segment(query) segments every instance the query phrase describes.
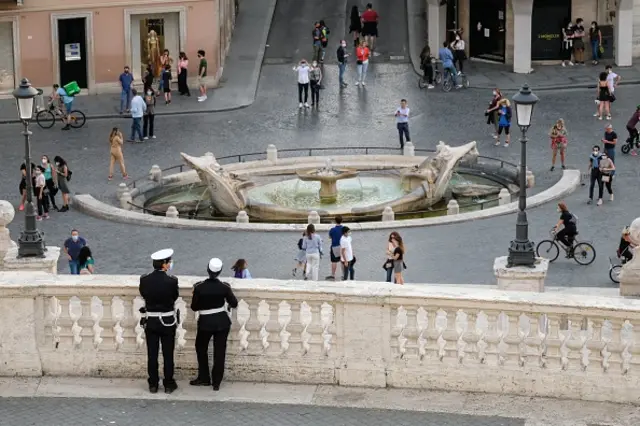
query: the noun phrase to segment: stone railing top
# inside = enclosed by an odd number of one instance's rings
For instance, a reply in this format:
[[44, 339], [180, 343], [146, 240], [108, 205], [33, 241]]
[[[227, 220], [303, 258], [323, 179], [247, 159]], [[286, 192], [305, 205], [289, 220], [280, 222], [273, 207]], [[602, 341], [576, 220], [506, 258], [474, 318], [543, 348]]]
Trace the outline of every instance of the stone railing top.
[[[301, 298], [327, 301], [340, 300], [365, 304], [422, 305], [426, 303], [446, 307], [456, 307], [497, 311], [504, 310], [526, 312], [577, 314], [586, 314], [585, 309], [589, 310], [589, 315], [616, 315], [626, 318], [635, 317], [640, 318], [640, 300], [586, 295], [501, 291], [479, 285], [475, 288], [467, 286], [448, 285], [412, 284], [401, 286], [387, 283], [358, 281], [350, 282], [322, 282], [264, 279], [243, 280], [223, 277], [241, 297], [274, 298], [274, 293], [279, 294], [275, 298], [292, 299]], [[39, 272], [0, 272], [0, 297], [65, 296], [138, 295], [139, 276], [130, 275], [83, 275], [79, 276], [55, 275]], [[179, 276], [183, 296], [188, 296], [193, 284], [205, 277]]]

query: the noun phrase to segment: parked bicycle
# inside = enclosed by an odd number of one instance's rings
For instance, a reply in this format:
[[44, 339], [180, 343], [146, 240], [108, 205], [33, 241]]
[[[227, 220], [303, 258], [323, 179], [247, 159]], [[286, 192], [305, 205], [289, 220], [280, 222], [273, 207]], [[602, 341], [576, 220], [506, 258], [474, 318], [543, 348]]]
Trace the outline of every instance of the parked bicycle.
[[[61, 107], [57, 106], [54, 102], [50, 102], [46, 108], [38, 112], [36, 116], [36, 121], [39, 126], [44, 129], [50, 129], [55, 123], [56, 119], [60, 119], [64, 124], [67, 118], [67, 114]], [[69, 119], [69, 125], [73, 128], [80, 128], [84, 126], [86, 119], [85, 114], [78, 110], [73, 110], [68, 113]]]
[[[435, 86], [442, 84], [442, 78], [441, 61], [435, 60], [437, 59], [432, 59], [433, 69], [433, 82]], [[424, 89], [424, 88], [428, 87], [428, 80], [424, 78], [424, 74], [421, 74], [418, 80], [418, 85], [420, 89]]]
[[[448, 93], [452, 89], [454, 85], [453, 80], [453, 73], [449, 71], [444, 73], [444, 76], [442, 84], [442, 90]], [[462, 88], [469, 88], [469, 81], [465, 73], [459, 72], [456, 78], [457, 84]]]
[[547, 258], [551, 262], [555, 261], [558, 257], [560, 252], [560, 247], [565, 253], [567, 258], [573, 258], [579, 265], [588, 265], [594, 262], [596, 254], [595, 248], [588, 242], [579, 242], [574, 239], [572, 247], [566, 247], [562, 242], [558, 240], [555, 228], [552, 228], [550, 234], [554, 238], [550, 240], [543, 240], [536, 246], [536, 253], [538, 257]]

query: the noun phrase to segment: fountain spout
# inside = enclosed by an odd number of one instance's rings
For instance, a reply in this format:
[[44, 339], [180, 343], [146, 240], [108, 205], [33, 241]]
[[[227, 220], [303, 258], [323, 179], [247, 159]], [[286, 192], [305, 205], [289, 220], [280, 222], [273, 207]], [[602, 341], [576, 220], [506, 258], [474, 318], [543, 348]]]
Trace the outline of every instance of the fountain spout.
[[324, 167], [322, 167], [317, 169], [298, 171], [296, 173], [299, 179], [303, 181], [319, 181], [321, 185], [319, 196], [322, 203], [331, 204], [336, 203], [338, 194], [337, 189], [337, 180], [346, 179], [358, 176], [358, 171], [351, 169], [335, 169], [332, 164], [332, 159], [326, 158]]

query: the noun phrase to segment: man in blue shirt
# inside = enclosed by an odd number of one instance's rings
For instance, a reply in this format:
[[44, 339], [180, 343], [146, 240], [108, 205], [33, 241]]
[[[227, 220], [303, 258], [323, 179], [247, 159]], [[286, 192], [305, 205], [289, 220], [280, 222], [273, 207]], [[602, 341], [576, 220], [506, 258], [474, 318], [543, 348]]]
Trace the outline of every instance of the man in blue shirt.
[[341, 249], [340, 242], [342, 235], [343, 226], [341, 225], [342, 221], [342, 216], [338, 214], [335, 218], [336, 225], [330, 229], [329, 234], [331, 241], [330, 257], [331, 259], [331, 275], [327, 276], [325, 279], [334, 280], [338, 263], [342, 262], [341, 261]]
[[64, 243], [64, 251], [67, 256], [69, 263], [70, 273], [77, 275], [79, 274], [79, 268], [78, 257], [82, 248], [87, 245], [87, 241], [83, 238], [79, 237], [79, 233], [77, 229], [72, 229], [71, 233], [71, 237], [67, 239]]
[[69, 96], [64, 88], [60, 87], [57, 83], [53, 85], [54, 91], [54, 98], [57, 98], [64, 106], [66, 111], [66, 115], [64, 119], [65, 125], [61, 130], [70, 130], [70, 118], [69, 113], [72, 111], [74, 98], [73, 96]]
[[453, 84], [458, 88], [462, 87], [457, 84], [457, 71], [454, 65], [454, 57], [452, 52], [447, 46], [446, 40], [443, 45], [439, 50], [439, 60], [442, 62], [444, 71], [446, 72], [450, 72], [452, 76]]
[[122, 89], [121, 93], [120, 106], [120, 114], [123, 114], [126, 109], [127, 114], [130, 110], [131, 104], [131, 87], [133, 83], [134, 79], [132, 75], [128, 66], [124, 66], [124, 72], [120, 75], [119, 79]]

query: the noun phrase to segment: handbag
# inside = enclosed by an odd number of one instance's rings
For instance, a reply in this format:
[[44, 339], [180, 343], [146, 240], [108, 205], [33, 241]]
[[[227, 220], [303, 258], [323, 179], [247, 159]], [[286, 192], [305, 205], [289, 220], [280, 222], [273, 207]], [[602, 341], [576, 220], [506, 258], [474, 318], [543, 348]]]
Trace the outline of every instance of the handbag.
[[387, 259], [383, 264], [383, 269], [386, 270], [393, 268], [393, 260], [391, 260]]
[[363, 61], [359, 60], [356, 61], [357, 65], [362, 65], [363, 63]]
[[66, 180], [69, 181], [71, 180], [72, 172], [73, 171], [69, 170], [67, 172]]
[[600, 54], [600, 55], [604, 54], [605, 49], [604, 48], [601, 44], [598, 48], [598, 50]]
[[610, 182], [611, 177], [609, 176], [611, 175], [603, 175], [602, 177], [602, 181], [606, 183]]
[[614, 102], [616, 101], [616, 98], [614, 94], [612, 92], [609, 97], [609, 102], [613, 103]]

